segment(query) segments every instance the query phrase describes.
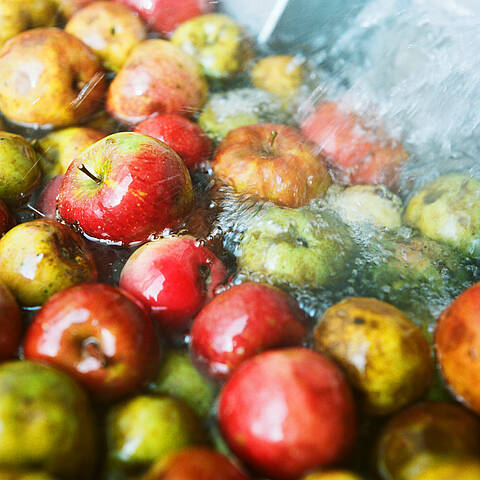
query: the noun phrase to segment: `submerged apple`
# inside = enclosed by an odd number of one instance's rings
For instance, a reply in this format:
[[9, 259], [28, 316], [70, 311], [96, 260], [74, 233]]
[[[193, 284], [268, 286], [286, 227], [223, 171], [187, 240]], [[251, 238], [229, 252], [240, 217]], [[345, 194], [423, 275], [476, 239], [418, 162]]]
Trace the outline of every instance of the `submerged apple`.
[[85, 234], [96, 239], [124, 245], [143, 242], [169, 228], [177, 226], [190, 211], [193, 205], [193, 189], [188, 170], [178, 155], [163, 143], [151, 137], [131, 132], [123, 132], [106, 137], [93, 145], [73, 161], [65, 175], [58, 200], [58, 213], [65, 222], [79, 226]]

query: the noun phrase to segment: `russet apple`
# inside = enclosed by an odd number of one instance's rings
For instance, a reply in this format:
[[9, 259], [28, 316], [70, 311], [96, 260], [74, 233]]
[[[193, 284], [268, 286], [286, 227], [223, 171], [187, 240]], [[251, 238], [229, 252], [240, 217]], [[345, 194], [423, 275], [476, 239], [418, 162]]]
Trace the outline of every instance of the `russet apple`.
[[190, 345], [192, 357], [199, 368], [215, 379], [224, 380], [245, 360], [262, 351], [277, 347], [300, 345], [306, 336], [305, 316], [294, 299], [280, 290], [267, 284], [248, 282], [234, 286], [218, 295], [205, 306], [195, 318], [190, 334]]
[[298, 207], [308, 204], [312, 199], [324, 196], [331, 183], [331, 179], [322, 158], [315, 154], [298, 130], [288, 126], [269, 123], [244, 126], [229, 132], [215, 152], [213, 160], [213, 170], [218, 180], [233, 187], [236, 192], [252, 194], [262, 199], [271, 201], [281, 206]]
[[118, 289], [107, 285], [91, 283], [74, 286], [59, 293], [50, 299], [37, 314], [27, 331], [24, 346], [24, 355], [28, 359], [45, 363], [65, 371], [78, 380], [94, 397], [103, 401], [111, 401], [134, 392], [154, 376], [159, 364], [159, 343], [153, 323], [144, 310]]
[[161, 141], [138, 133], [122, 132], [104, 138], [88, 148], [72, 162], [65, 175], [58, 200], [58, 213], [65, 222], [76, 225], [88, 236], [99, 240], [122, 245], [144, 242], [168, 228], [173, 228], [179, 225], [191, 211], [193, 204], [193, 189], [188, 170], [178, 155]]
[[108, 93], [106, 107], [110, 114], [122, 123], [134, 125], [156, 114], [177, 114], [192, 116], [202, 107], [205, 101], [208, 89], [205, 78], [196, 59], [185, 53], [178, 47], [167, 41], [158, 39], [151, 39], [143, 42], [134, 48], [120, 71], [111, 84]]
[[4, 285], [0, 283], [0, 360], [5, 360], [14, 356], [17, 352], [20, 342], [22, 330], [22, 319], [21, 312], [18, 305], [13, 296], [10, 292]]
[[10, 121], [24, 126], [46, 128], [65, 126], [78, 122], [99, 108], [105, 91], [104, 71], [94, 53], [80, 40], [62, 30], [55, 28], [38, 28], [21, 33], [6, 43], [0, 51], [0, 75], [2, 79], [0, 86], [0, 110]]

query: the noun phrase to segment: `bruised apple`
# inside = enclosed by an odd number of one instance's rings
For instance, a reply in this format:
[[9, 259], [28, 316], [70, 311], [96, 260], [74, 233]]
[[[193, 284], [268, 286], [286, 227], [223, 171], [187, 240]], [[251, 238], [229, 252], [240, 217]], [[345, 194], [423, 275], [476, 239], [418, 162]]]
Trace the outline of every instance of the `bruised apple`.
[[281, 206], [298, 207], [306, 205], [314, 198], [323, 197], [332, 181], [321, 157], [315, 154], [298, 130], [288, 126], [268, 123], [240, 127], [230, 132], [216, 150], [213, 161], [213, 169], [218, 180], [233, 187], [236, 192], [253, 194], [262, 199], [271, 201]]

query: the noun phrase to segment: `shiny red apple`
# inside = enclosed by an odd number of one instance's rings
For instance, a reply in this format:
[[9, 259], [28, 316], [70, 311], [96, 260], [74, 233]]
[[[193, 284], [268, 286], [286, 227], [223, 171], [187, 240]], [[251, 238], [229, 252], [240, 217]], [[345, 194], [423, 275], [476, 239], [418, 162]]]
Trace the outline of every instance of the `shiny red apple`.
[[4, 285], [0, 283], [0, 360], [5, 360], [13, 357], [16, 353], [20, 343], [22, 328], [22, 323], [21, 312], [15, 299], [8, 289]]
[[234, 286], [218, 295], [202, 309], [195, 319], [191, 331], [191, 352], [195, 361], [200, 368], [216, 379], [225, 379], [244, 361], [255, 354], [273, 347], [291, 346], [300, 345], [307, 332], [304, 323], [305, 317], [295, 300], [287, 294], [267, 284], [250, 282]]
[[176, 152], [182, 159], [189, 170], [193, 170], [205, 163], [208, 159], [212, 150], [212, 144], [209, 138], [197, 124], [186, 118], [179, 115], [165, 114], [150, 118], [138, 124], [134, 131], [140, 133], [154, 137], [164, 142]]
[[191, 236], [169, 237], [145, 244], [133, 253], [123, 268], [120, 280], [120, 287], [129, 292], [150, 308], [152, 317], [157, 321], [162, 330], [172, 333], [185, 331], [194, 317], [207, 302], [214, 296], [215, 288], [224, 281], [228, 273], [222, 262], [208, 249]]
[[125, 4], [138, 12], [139, 14], [151, 28], [165, 36], [170, 36], [177, 26], [189, 19], [213, 11], [216, 2], [209, 0], [115, 0], [118, 2]]
[[65, 371], [80, 382], [98, 399], [104, 401], [114, 400], [136, 391], [155, 374], [159, 364], [159, 344], [154, 325], [145, 310], [141, 308], [127, 295], [120, 290], [108, 285], [91, 283], [78, 285], [59, 292], [46, 302], [27, 331], [24, 346], [24, 354], [27, 359], [42, 362]]
[[4, 202], [0, 198], [0, 236], [7, 232], [7, 231], [15, 225], [15, 221], [8, 208]]
[[193, 189], [189, 173], [183, 162], [177, 154], [163, 143], [151, 137], [131, 132], [122, 132], [104, 138], [88, 148], [70, 164], [63, 181], [58, 199], [58, 213], [65, 222], [77, 225], [88, 236], [115, 244], [126, 245], [144, 242], [168, 228], [174, 228], [180, 224], [193, 207]]
[[340, 370], [325, 357], [306, 348], [291, 348], [262, 353], [246, 361], [232, 374], [220, 394], [218, 416], [220, 427], [229, 446], [238, 457], [256, 471], [274, 480], [288, 480], [297, 479], [310, 470], [334, 463], [344, 458], [352, 446], [356, 431], [355, 408], [350, 390]]

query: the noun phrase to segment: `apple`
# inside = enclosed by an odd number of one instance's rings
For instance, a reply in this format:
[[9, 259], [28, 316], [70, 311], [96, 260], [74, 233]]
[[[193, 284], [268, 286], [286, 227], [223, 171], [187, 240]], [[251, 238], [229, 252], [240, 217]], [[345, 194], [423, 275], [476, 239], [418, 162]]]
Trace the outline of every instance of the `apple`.
[[15, 471], [10, 470], [6, 471], [0, 471], [0, 480], [57, 480], [49, 474], [43, 472], [33, 471], [23, 471], [25, 470], [20, 471], [16, 470]]
[[308, 204], [312, 199], [324, 196], [331, 183], [331, 179], [322, 158], [316, 155], [299, 132], [292, 127], [270, 123], [239, 127], [230, 131], [216, 150], [213, 160], [213, 171], [219, 181], [233, 187], [236, 192], [252, 194], [264, 200], [271, 201], [279, 205], [295, 208]]
[[65, 126], [76, 123], [95, 111], [99, 106], [105, 91], [104, 72], [95, 54], [82, 42], [75, 37], [59, 29], [53, 28], [38, 28], [19, 34], [4, 45], [0, 51], [0, 110], [10, 121], [23, 126], [46, 128]]
[[173, 33], [177, 26], [194, 17], [213, 11], [215, 7], [215, 2], [208, 0], [176, 0], [173, 2], [170, 0], [115, 0], [124, 4], [137, 11], [142, 18], [147, 22], [151, 29], [167, 37]]
[[85, 234], [93, 238], [115, 244], [126, 245], [144, 242], [168, 228], [176, 228], [192, 208], [194, 199], [192, 183], [187, 169], [178, 155], [161, 141], [131, 131], [114, 134], [100, 140], [86, 150], [72, 162], [64, 176], [58, 201], [58, 213], [66, 223], [78, 225]]
[[205, 78], [196, 59], [185, 53], [178, 47], [167, 41], [158, 39], [151, 39], [141, 43], [132, 50], [123, 67], [112, 82], [108, 91], [106, 107], [108, 112], [119, 121], [129, 125], [134, 125], [156, 114], [178, 114], [191, 116], [201, 109], [206, 99], [208, 88]]
[[9, 230], [15, 225], [15, 221], [13, 217], [5, 203], [0, 199], [0, 237]]
[[471, 456], [470, 458], [450, 459], [446, 459], [440, 460], [437, 464], [422, 470], [419, 474], [415, 474], [412, 476], [412, 480], [449, 480], [453, 479], [458, 480], [478, 480], [480, 477], [480, 460]]
[[343, 470], [331, 470], [333, 471], [328, 471], [313, 473], [306, 476], [301, 480], [364, 480], [360, 476], [355, 473], [349, 471]]
[[63, 373], [43, 365], [25, 360], [8, 362], [0, 365], [0, 443], [0, 464], [4, 469], [20, 470], [35, 467], [59, 478], [73, 480], [87, 480], [91, 478], [97, 459], [98, 447], [94, 417], [86, 395], [72, 379]]
[[140, 300], [149, 307], [151, 314], [162, 330], [171, 334], [184, 332], [189, 326], [193, 318], [214, 295], [216, 288], [226, 279], [227, 271], [222, 262], [207, 248], [203, 246], [194, 237], [188, 236], [164, 238], [145, 244], [133, 253], [123, 268], [120, 279], [120, 287], [127, 291]]
[[53, 0], [56, 4], [59, 13], [64, 19], [68, 19], [74, 15], [78, 11], [84, 8], [97, 0]]
[[24, 354], [27, 359], [45, 363], [65, 371], [75, 378], [96, 398], [103, 401], [115, 400], [137, 390], [154, 376], [159, 364], [159, 345], [154, 326], [147, 314], [118, 289], [108, 285], [91, 283], [74, 286], [59, 293], [46, 302], [27, 331], [24, 343]]
[[107, 455], [109, 464], [126, 471], [138, 471], [143, 468], [148, 468], [157, 461], [164, 461], [172, 454], [188, 447], [207, 443], [206, 434], [200, 421], [186, 404], [176, 399], [161, 395], [140, 395], [114, 406], [108, 413], [106, 421]]
[[154, 137], [164, 142], [176, 152], [182, 159], [190, 171], [202, 166], [208, 160], [212, 150], [212, 144], [209, 138], [197, 124], [186, 118], [179, 115], [167, 114], [152, 117], [146, 120], [137, 125], [134, 131], [140, 133]]
[[12, 357], [17, 353], [21, 338], [22, 328], [22, 319], [21, 312], [16, 301], [8, 289], [4, 285], [0, 283], [0, 361], [8, 359]]
[[245, 361], [229, 379], [219, 395], [218, 419], [223, 434], [229, 446], [238, 457], [256, 471], [274, 480], [295, 479], [317, 467], [323, 467], [343, 459], [353, 445], [356, 429], [355, 408], [350, 390], [340, 370], [325, 357], [305, 348], [291, 348], [265, 352]]
[[190, 334], [190, 343], [191, 353], [198, 367], [216, 380], [224, 380], [248, 358], [262, 351], [277, 347], [300, 345], [306, 336], [305, 316], [294, 299], [280, 290], [267, 284], [249, 282], [234, 286], [218, 295], [205, 306], [195, 318]]
[[244, 473], [225, 456], [211, 449], [198, 448], [188, 448], [172, 455], [165, 461], [154, 466], [141, 480], [244, 480], [249, 480], [245, 473]]
[[2, 199], [9, 205], [16, 205], [21, 202], [25, 201], [35, 188], [41, 179], [41, 171], [37, 163], [37, 156], [33, 148], [28, 141], [21, 136], [3, 131], [0, 131], [0, 157], [2, 160], [0, 164], [0, 199]]
[[56, 219], [57, 200], [60, 190], [64, 175], [57, 175], [49, 180], [44, 188], [41, 193], [36, 203], [36, 207], [39, 212], [46, 218], [54, 220]]
[[125, 62], [132, 49], [147, 37], [146, 27], [134, 11], [124, 5], [114, 3], [110, 1], [99, 1], [91, 4], [74, 14], [65, 27], [65, 31], [77, 37], [87, 45], [98, 55], [106, 69], [118, 72]]
[[253, 54], [252, 44], [245, 30], [231, 18], [225, 15], [212, 13], [196, 17], [186, 21], [177, 28], [171, 38], [171, 42], [179, 47], [188, 54], [198, 59], [206, 76], [212, 79], [228, 79], [244, 70], [248, 61], [252, 58]]
[[0, 240], [0, 280], [11, 291], [22, 306], [32, 307], [41, 305], [54, 294], [75, 284], [84, 282], [95, 281], [97, 277], [97, 270], [92, 256], [82, 238], [68, 227], [58, 222], [48, 219], [39, 219], [20, 224], [8, 231]]
[[302, 132], [310, 140], [316, 144], [319, 151], [324, 155], [340, 181], [349, 184], [382, 184], [393, 190], [397, 187], [402, 165], [408, 160], [408, 155], [401, 144], [395, 140], [387, 137], [384, 132], [367, 127], [362, 119], [350, 112], [344, 111], [340, 105], [334, 102], [324, 102], [317, 107], [316, 111], [305, 119], [302, 124]]
[[63, 175], [74, 158], [79, 155], [89, 146], [106, 136], [104, 132], [90, 128], [82, 127], [70, 127], [64, 129], [58, 130], [51, 133], [39, 140], [37, 148], [39, 152], [40, 165], [44, 174], [44, 178], [48, 180], [58, 175]]

